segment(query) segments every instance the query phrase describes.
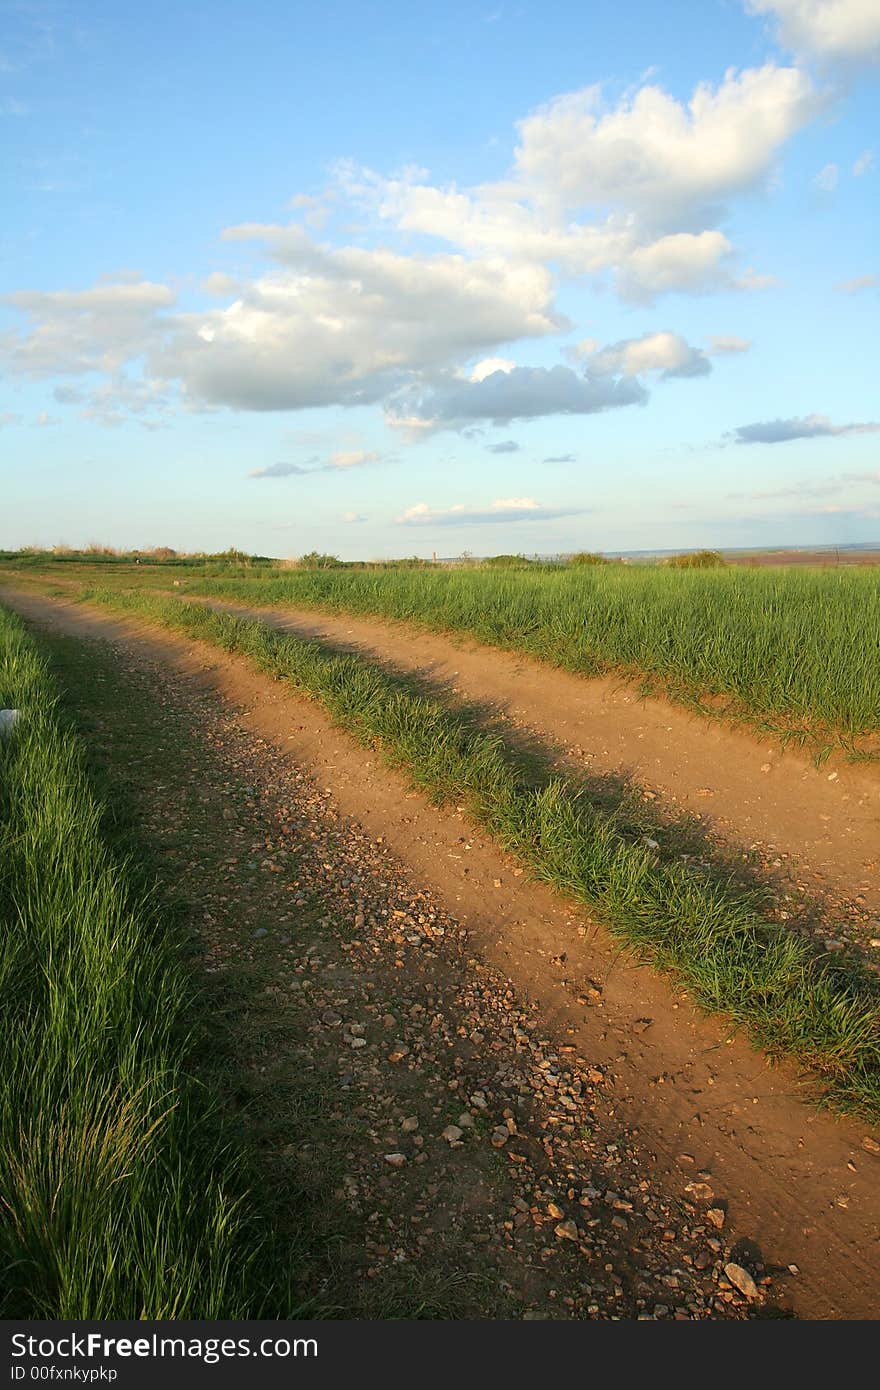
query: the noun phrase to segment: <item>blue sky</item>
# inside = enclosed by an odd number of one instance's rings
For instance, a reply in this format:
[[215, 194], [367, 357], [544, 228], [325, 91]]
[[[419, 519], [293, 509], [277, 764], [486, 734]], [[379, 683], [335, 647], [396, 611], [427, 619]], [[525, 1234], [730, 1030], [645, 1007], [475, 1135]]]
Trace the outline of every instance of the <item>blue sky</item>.
[[350, 557], [880, 541], [880, 409], [877, 374], [880, 9], [875, 0], [691, 0], [530, 4], [274, 3], [49, 3], [4, 3], [0, 31], [0, 111], [7, 206], [0, 238], [0, 546], [104, 543], [296, 555], [315, 548]]

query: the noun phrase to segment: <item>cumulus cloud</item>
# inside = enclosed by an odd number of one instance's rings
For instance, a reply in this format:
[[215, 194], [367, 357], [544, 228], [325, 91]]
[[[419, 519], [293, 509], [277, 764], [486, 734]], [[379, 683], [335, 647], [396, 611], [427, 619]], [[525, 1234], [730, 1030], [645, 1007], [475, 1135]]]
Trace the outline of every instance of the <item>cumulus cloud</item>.
[[622, 298], [636, 302], [651, 303], [656, 296], [673, 291], [699, 293], [722, 288], [754, 288], [754, 282], [748, 279], [748, 272], [738, 280], [727, 265], [734, 249], [728, 239], [718, 230], [707, 230], [698, 234], [683, 232], [671, 234], [633, 250], [618, 270], [616, 280]]
[[142, 362], [149, 381], [178, 384], [190, 403], [253, 410], [282, 410], [335, 404], [356, 405], [377, 401], [418, 374], [445, 372], [451, 365], [508, 340], [542, 336], [569, 326], [553, 307], [553, 284], [547, 268], [452, 255], [412, 256], [348, 247], [333, 250], [316, 245], [302, 229], [246, 224], [229, 230], [234, 239], [259, 237], [283, 267], [235, 288], [231, 304], [201, 312], [168, 314], [174, 296], [168, 287], [147, 282], [97, 285], [80, 291], [20, 291], [6, 300], [28, 318], [24, 330], [0, 335], [0, 352], [10, 370], [33, 377], [99, 371], [118, 374], [125, 363]]
[[702, 376], [711, 373], [712, 366], [705, 352], [688, 344], [680, 335], [667, 331], [643, 334], [640, 338], [625, 339], [594, 352], [588, 359], [587, 371], [596, 376], [618, 375], [632, 376], [654, 372], [660, 373], [661, 379]]
[[417, 391], [408, 394], [390, 410], [387, 419], [392, 427], [429, 430], [448, 428], [457, 429], [481, 420], [490, 420], [496, 424], [507, 424], [516, 419], [532, 419], [554, 414], [591, 414], [635, 404], [642, 404], [649, 398], [646, 389], [634, 378], [594, 378], [579, 374], [569, 367], [558, 365], [553, 367], [518, 367], [508, 372], [496, 372], [478, 382], [454, 381], [425, 393]]
[[787, 442], [799, 439], [872, 433], [880, 432], [880, 422], [869, 422], [835, 425], [825, 416], [816, 414], [806, 416], [755, 423], [735, 428], [730, 436], [736, 444], [775, 443]]
[[26, 318], [26, 329], [0, 334], [0, 353], [14, 372], [37, 378], [62, 373], [115, 372], [135, 357], [142, 355], [161, 332], [156, 313], [174, 303], [174, 294], [168, 286], [147, 281], [99, 284], [84, 290], [21, 290], [4, 296], [4, 302], [19, 310]]
[[492, 454], [501, 455], [520, 451], [520, 446], [515, 440], [506, 440], [495, 443], [486, 446], [486, 450]]
[[867, 273], [835, 284], [835, 289], [841, 292], [852, 294], [868, 289], [875, 288], [880, 282], [877, 275], [872, 273]]
[[880, 61], [880, 11], [875, 0], [746, 0], [746, 7], [753, 14], [770, 16], [776, 20], [779, 39], [790, 51], [834, 62], [859, 63]]
[[396, 524], [410, 526], [450, 526], [468, 524], [529, 521], [543, 521], [583, 514], [583, 508], [555, 508], [542, 506], [531, 497], [513, 497], [496, 500], [482, 508], [470, 507], [464, 504], [456, 504], [446, 509], [433, 509], [423, 502], [411, 506], [395, 519]]
[[655, 84], [646, 83], [614, 104], [606, 101], [598, 85], [558, 96], [520, 121], [512, 174], [506, 180], [468, 188], [433, 186], [420, 170], [390, 178], [346, 161], [335, 168], [341, 192], [400, 230], [435, 237], [471, 253], [555, 266], [565, 275], [610, 276], [623, 297], [643, 303], [671, 290], [700, 293], [717, 288], [755, 288], [755, 280], [735, 274], [732, 243], [715, 227], [730, 197], [765, 184], [785, 143], [817, 113], [824, 101], [802, 69], [769, 63], [760, 68], [726, 72], [719, 84], [699, 83], [688, 102], [681, 102]]
[[301, 228], [247, 225], [230, 230], [237, 238], [260, 237], [274, 257], [289, 268], [253, 280], [230, 306], [202, 314], [177, 315], [169, 340], [153, 360], [156, 371], [182, 380], [189, 396], [198, 401], [255, 410], [282, 410], [334, 404], [359, 405], [378, 401], [405, 382], [412, 373], [444, 370], [451, 362], [503, 341], [553, 333], [567, 324], [552, 308], [552, 281], [545, 267], [466, 259], [457, 255], [412, 256], [348, 247], [332, 251], [315, 245]]
[[736, 192], [755, 186], [767, 175], [781, 146], [816, 113], [816, 97], [808, 77], [801, 69], [768, 64], [758, 69], [728, 70], [719, 84], [699, 83], [686, 105], [655, 85], [647, 84], [612, 108], [603, 104], [601, 89], [595, 86], [559, 96], [520, 122], [516, 164], [520, 179], [545, 199], [569, 209], [600, 205], [640, 215], [648, 225], [683, 218], [714, 208]]

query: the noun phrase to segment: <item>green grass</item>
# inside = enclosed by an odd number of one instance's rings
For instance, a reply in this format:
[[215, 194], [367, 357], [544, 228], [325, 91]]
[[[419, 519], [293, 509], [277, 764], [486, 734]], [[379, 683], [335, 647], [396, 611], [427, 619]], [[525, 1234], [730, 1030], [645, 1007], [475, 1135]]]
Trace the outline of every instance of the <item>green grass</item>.
[[673, 697], [689, 701], [718, 696], [727, 713], [752, 719], [777, 732], [851, 746], [853, 740], [880, 732], [880, 572], [869, 569], [684, 569], [610, 564], [569, 569], [384, 571], [358, 570], [291, 571], [271, 576], [194, 578], [188, 590], [249, 604], [303, 606], [413, 621], [437, 630], [461, 632], [491, 644], [520, 651], [586, 676], [614, 671], [659, 682]]
[[469, 713], [417, 693], [412, 681], [255, 622], [176, 600], [98, 590], [89, 597], [250, 658], [261, 669], [321, 702], [334, 718], [364, 743], [377, 746], [438, 802], [464, 802], [472, 815], [539, 877], [598, 911], [615, 933], [684, 984], [705, 1009], [724, 1013], [748, 1030], [755, 1043], [773, 1053], [792, 1057], [825, 1083], [825, 1090], [841, 1107], [880, 1117], [880, 1000], [874, 978], [852, 964], [815, 956], [805, 938], [762, 916], [757, 898], [730, 881], [706, 878], [678, 862], [662, 861], [629, 834], [619, 815], [556, 778], [540, 775], [496, 734], [476, 727]]
[[200, 1005], [184, 960], [183, 943], [160, 917], [151, 898], [133, 887], [126, 865], [113, 858], [100, 833], [101, 807], [91, 793], [78, 740], [62, 723], [48, 670], [19, 620], [0, 608], [0, 705], [24, 711], [11, 737], [0, 740], [0, 1028], [0, 1317], [45, 1319], [220, 1318], [259, 1316], [266, 1241], [263, 1227], [249, 1206], [243, 1161], [226, 1137], [212, 1098], [191, 1074], [192, 1026]]

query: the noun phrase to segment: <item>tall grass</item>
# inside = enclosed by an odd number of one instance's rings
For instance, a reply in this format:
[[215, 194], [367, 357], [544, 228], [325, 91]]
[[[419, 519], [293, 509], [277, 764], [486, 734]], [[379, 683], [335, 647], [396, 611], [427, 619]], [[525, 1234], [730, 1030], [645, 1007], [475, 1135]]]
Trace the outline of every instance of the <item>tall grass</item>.
[[10, 737], [0, 739], [0, 1172], [0, 1316], [60, 1319], [212, 1318], [254, 1315], [255, 1262], [260, 1258], [260, 1233], [249, 1217], [239, 1160], [225, 1142], [210, 1100], [189, 1074], [188, 1017], [197, 1006], [180, 947], [149, 900], [130, 888], [125, 866], [114, 861], [100, 834], [101, 808], [91, 795], [77, 739], [60, 725], [50, 675], [19, 620], [0, 608], [0, 705], [23, 711]]
[[438, 630], [453, 630], [589, 675], [611, 671], [659, 678], [675, 697], [727, 696], [733, 712], [749, 714], [784, 730], [819, 728], [848, 738], [880, 731], [880, 573], [869, 570], [742, 569], [698, 570], [607, 565], [532, 571], [443, 570], [419, 571], [298, 571], [249, 579], [215, 578], [191, 583], [190, 591], [254, 604], [305, 606], [414, 621]]
[[410, 682], [352, 656], [341, 656], [324, 645], [283, 634], [261, 622], [217, 613], [201, 604], [101, 591], [90, 596], [118, 609], [137, 612], [172, 629], [250, 658], [257, 666], [321, 702], [337, 720], [365, 744], [375, 744], [438, 802], [465, 801], [474, 817], [540, 877], [596, 909], [618, 935], [681, 980], [706, 1009], [723, 1012], [747, 1027], [756, 1043], [771, 1051], [791, 1056], [822, 1077], [840, 1105], [880, 1116], [880, 1001], [873, 977], [815, 956], [803, 938], [762, 916], [754, 899], [729, 882], [707, 879], [678, 862], [664, 862], [626, 833], [620, 817], [554, 777], [535, 775], [498, 735], [476, 728], [464, 711], [419, 694]]

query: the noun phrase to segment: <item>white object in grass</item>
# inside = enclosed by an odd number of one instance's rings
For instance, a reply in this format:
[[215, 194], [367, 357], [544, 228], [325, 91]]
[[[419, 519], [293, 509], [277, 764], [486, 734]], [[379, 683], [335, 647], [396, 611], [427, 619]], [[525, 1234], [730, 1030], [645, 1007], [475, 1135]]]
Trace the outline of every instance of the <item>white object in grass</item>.
[[18, 709], [2, 709], [0, 712], [0, 737], [7, 735], [12, 729], [19, 718], [21, 713]]

